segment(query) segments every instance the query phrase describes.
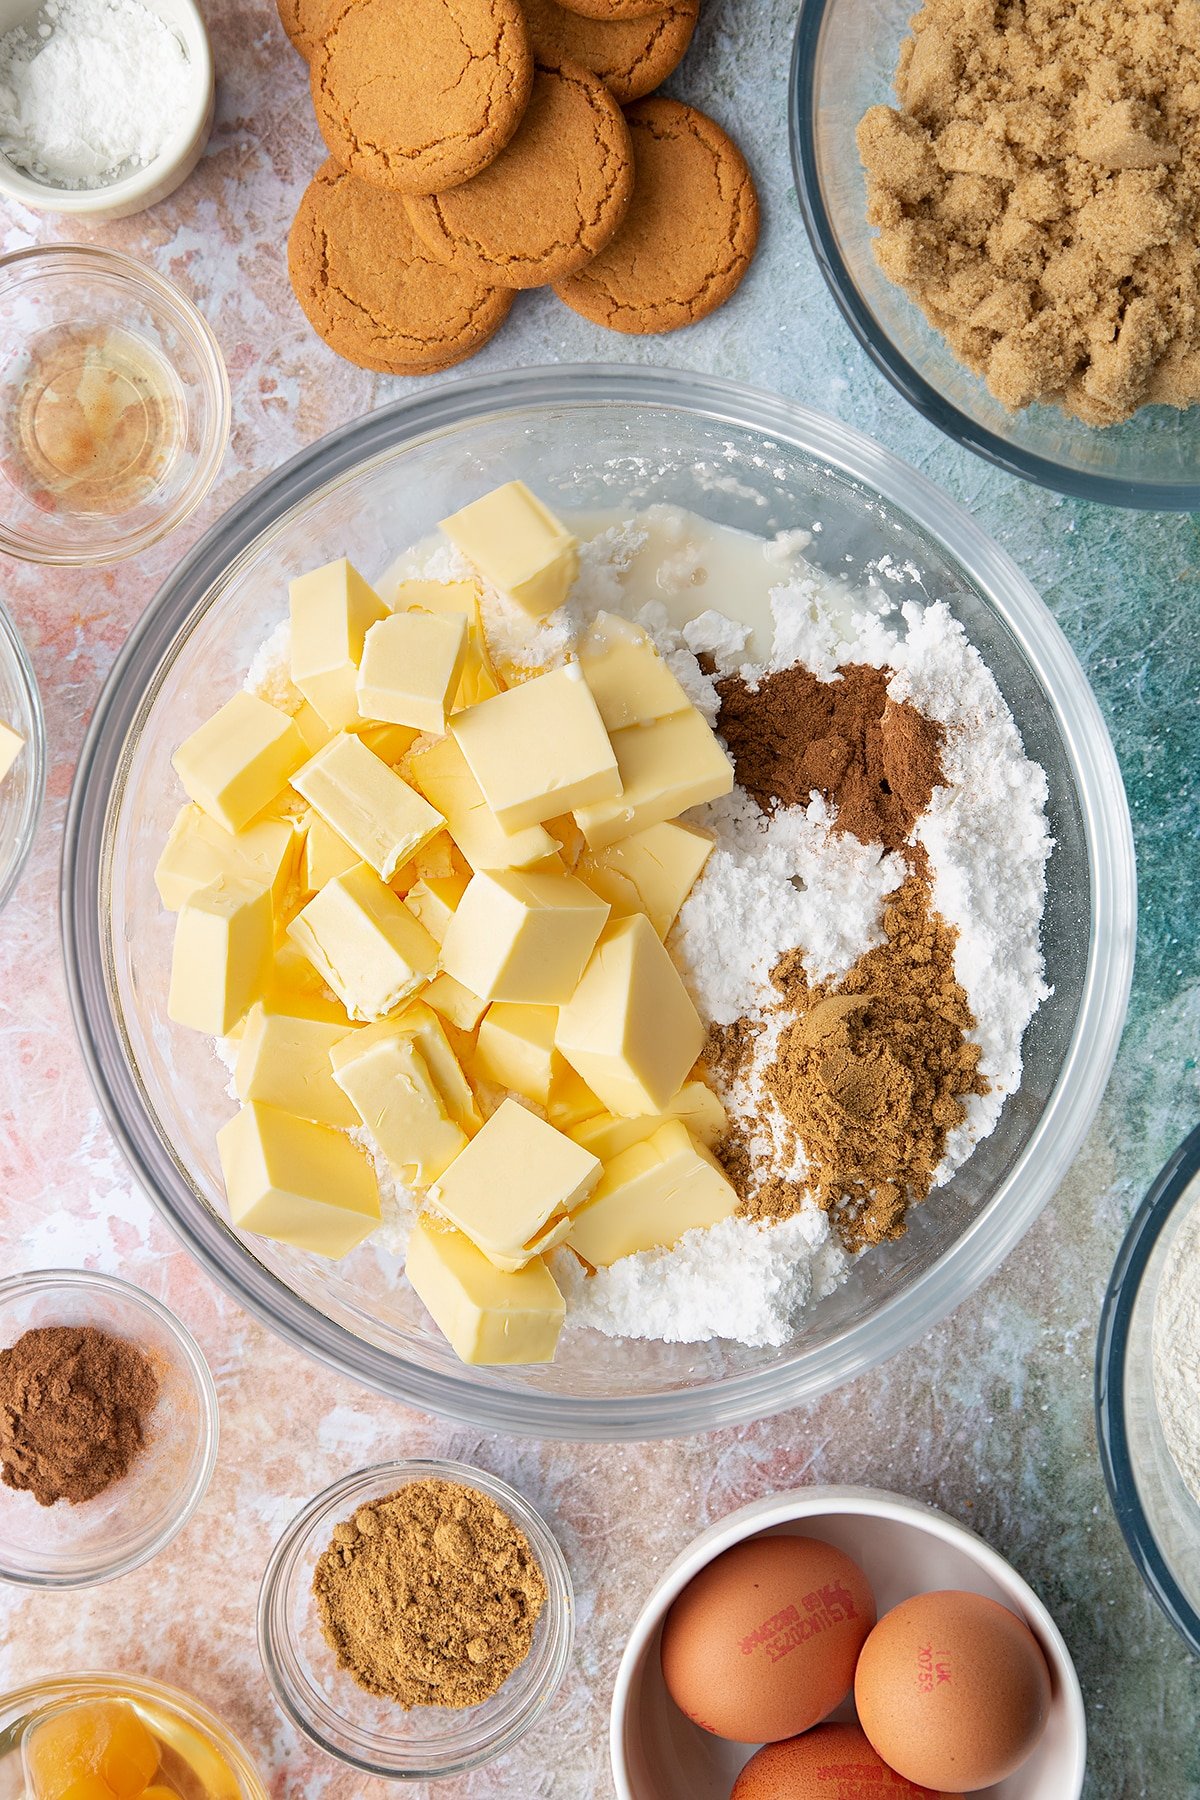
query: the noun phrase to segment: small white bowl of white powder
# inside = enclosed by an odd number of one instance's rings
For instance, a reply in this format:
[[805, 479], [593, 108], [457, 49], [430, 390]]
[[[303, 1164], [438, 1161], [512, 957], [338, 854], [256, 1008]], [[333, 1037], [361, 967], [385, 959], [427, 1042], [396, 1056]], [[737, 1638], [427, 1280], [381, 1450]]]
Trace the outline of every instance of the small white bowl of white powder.
[[193, 0], [0, 0], [0, 195], [34, 210], [109, 219], [136, 213], [166, 197], [191, 173], [203, 152], [211, 130], [214, 105], [213, 61], [206, 27]]

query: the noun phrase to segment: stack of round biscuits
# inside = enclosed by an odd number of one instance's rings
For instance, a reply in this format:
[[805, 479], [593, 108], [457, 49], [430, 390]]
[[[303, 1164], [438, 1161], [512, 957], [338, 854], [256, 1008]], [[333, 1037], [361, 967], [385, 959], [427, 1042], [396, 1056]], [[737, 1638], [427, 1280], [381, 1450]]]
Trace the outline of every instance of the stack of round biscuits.
[[359, 366], [401, 375], [445, 370], [480, 349], [503, 323], [517, 290], [549, 285], [571, 309], [597, 324], [628, 333], [665, 332], [703, 317], [729, 297], [748, 268], [757, 237], [758, 210], [753, 181], [740, 151], [712, 120], [686, 104], [651, 93], [677, 66], [696, 28], [697, 0], [410, 0], [278, 0], [281, 19], [296, 48], [308, 59], [316, 118], [331, 155], [304, 193], [289, 239], [289, 271], [297, 297], [315, 330], [338, 353]]

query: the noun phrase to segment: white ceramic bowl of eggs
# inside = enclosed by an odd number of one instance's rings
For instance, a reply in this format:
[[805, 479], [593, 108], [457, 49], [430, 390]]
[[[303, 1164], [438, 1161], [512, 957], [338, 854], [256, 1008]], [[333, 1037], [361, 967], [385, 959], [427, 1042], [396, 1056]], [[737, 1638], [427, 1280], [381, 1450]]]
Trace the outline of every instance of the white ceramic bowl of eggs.
[[[1027, 1759], [1003, 1780], [973, 1792], [973, 1800], [1080, 1800], [1086, 1763], [1086, 1723], [1079, 1681], [1062, 1636], [1037, 1595], [1006, 1562], [974, 1533], [931, 1507], [887, 1492], [861, 1488], [817, 1487], [776, 1495], [750, 1504], [709, 1528], [686, 1549], [659, 1581], [634, 1626], [620, 1664], [612, 1703], [610, 1749], [618, 1800], [729, 1800], [739, 1775], [757, 1746], [720, 1737], [692, 1722], [668, 1695], [661, 1662], [663, 1627], [673, 1604], [699, 1573], [733, 1547], [761, 1537], [790, 1535], [816, 1539], [849, 1557], [868, 1580], [879, 1619], [914, 1596], [957, 1589], [999, 1603], [1030, 1629], [1050, 1676], [1044, 1727]], [[857, 1716], [851, 1694], [830, 1715], [834, 1721], [853, 1721]], [[906, 1783], [879, 1786], [880, 1798], [922, 1792]], [[841, 1792], [833, 1780], [812, 1785], [813, 1794]], [[796, 1790], [768, 1783], [760, 1791], [781, 1796]]]

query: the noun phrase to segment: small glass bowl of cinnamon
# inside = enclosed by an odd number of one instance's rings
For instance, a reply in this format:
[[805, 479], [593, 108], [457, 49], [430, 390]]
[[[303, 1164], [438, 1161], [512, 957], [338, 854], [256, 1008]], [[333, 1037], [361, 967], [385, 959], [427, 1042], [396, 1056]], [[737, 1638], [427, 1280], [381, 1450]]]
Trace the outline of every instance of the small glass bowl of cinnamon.
[[[326, 1753], [362, 1773], [396, 1781], [445, 1777], [479, 1766], [506, 1752], [545, 1715], [568, 1669], [574, 1638], [573, 1588], [565, 1559], [548, 1525], [524, 1497], [502, 1481], [478, 1468], [436, 1459], [406, 1459], [350, 1473], [315, 1497], [294, 1519], [277, 1542], [263, 1578], [258, 1613], [259, 1649], [276, 1701], [289, 1720]], [[494, 1504], [524, 1536], [543, 1577], [546, 1591], [528, 1654], [490, 1698], [471, 1707], [415, 1706], [410, 1709], [365, 1690], [339, 1662], [323, 1633], [312, 1585], [317, 1564], [347, 1520], [412, 1484], [431, 1482], [469, 1487]]]
[[[215, 1465], [218, 1439], [218, 1406], [215, 1386], [201, 1351], [180, 1321], [152, 1296], [117, 1278], [93, 1272], [54, 1270], [18, 1274], [0, 1281], [0, 1353], [12, 1353], [26, 1334], [43, 1328], [75, 1328], [94, 1346], [126, 1349], [149, 1380], [139, 1391], [143, 1406], [123, 1473], [89, 1467], [89, 1448], [79, 1414], [63, 1413], [59, 1446], [43, 1425], [39, 1440], [45, 1464], [44, 1479], [34, 1460], [10, 1446], [7, 1479], [0, 1480], [0, 1580], [35, 1588], [82, 1588], [106, 1582], [142, 1566], [176, 1536], [201, 1502]], [[27, 1345], [17, 1361], [18, 1385], [36, 1381], [37, 1361]], [[33, 1487], [10, 1485], [14, 1472]], [[57, 1483], [63, 1497], [45, 1503]], [[20, 1451], [26, 1450], [33, 1432], [21, 1439]], [[91, 1492], [110, 1473], [106, 1486]]]

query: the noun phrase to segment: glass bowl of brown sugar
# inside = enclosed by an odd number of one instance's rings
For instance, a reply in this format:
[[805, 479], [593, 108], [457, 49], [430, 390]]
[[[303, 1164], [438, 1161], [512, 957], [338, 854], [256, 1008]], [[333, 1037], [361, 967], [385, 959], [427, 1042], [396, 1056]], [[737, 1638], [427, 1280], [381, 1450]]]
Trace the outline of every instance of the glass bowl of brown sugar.
[[82, 1588], [114, 1579], [143, 1565], [173, 1539], [192, 1515], [204, 1495], [217, 1458], [218, 1408], [215, 1387], [201, 1351], [183, 1325], [158, 1300], [117, 1278], [89, 1271], [52, 1270], [17, 1274], [0, 1282], [0, 1580], [37, 1588]]
[[522, 1495], [482, 1469], [431, 1458], [376, 1465], [347, 1475], [314, 1498], [287, 1527], [272, 1553], [261, 1587], [258, 1617], [259, 1653], [277, 1702], [290, 1721], [325, 1752], [362, 1773], [393, 1780], [417, 1780], [453, 1775], [499, 1757], [546, 1715], [566, 1672], [574, 1639], [573, 1589], [564, 1556], [546, 1523]]

